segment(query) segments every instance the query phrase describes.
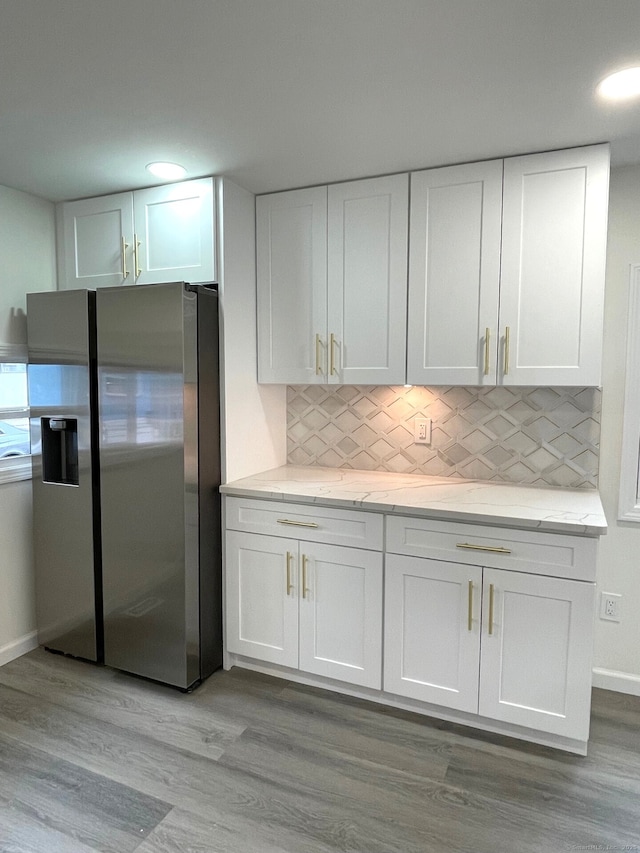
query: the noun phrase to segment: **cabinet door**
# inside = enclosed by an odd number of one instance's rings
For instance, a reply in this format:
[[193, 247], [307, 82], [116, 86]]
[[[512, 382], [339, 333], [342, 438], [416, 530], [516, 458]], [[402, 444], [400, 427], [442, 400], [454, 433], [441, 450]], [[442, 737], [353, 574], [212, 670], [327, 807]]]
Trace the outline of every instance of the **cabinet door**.
[[595, 584], [494, 569], [484, 569], [484, 614], [481, 659], [479, 712], [482, 716], [585, 741], [588, 737], [591, 689], [591, 671]]
[[395, 555], [387, 555], [385, 573], [384, 691], [471, 713], [477, 713], [482, 571], [480, 567]]
[[328, 355], [326, 332], [327, 326], [327, 294], [326, 242], [327, 192], [326, 186], [258, 197], [256, 201], [258, 374], [259, 382], [302, 384], [326, 382]]
[[59, 264], [58, 289], [95, 288], [133, 283], [133, 210], [131, 192], [60, 204], [57, 208]]
[[408, 230], [408, 175], [397, 175], [333, 185], [328, 187], [328, 288], [329, 382], [345, 384], [405, 384], [406, 355], [407, 246]]
[[382, 642], [382, 553], [364, 550], [300, 542], [300, 636], [299, 665], [301, 670], [339, 680], [376, 689], [381, 688]]
[[501, 350], [500, 367], [501, 382], [514, 385], [600, 385], [609, 165], [609, 149], [607, 144], [576, 149], [505, 159], [500, 317]]
[[413, 384], [446, 384], [479, 385], [496, 383], [497, 336], [502, 188], [502, 160], [416, 172], [411, 175], [411, 211], [407, 369], [407, 382]]
[[277, 664], [296, 668], [298, 664], [298, 586], [296, 575], [298, 544], [295, 540], [230, 531], [226, 535], [225, 573], [226, 581], [226, 620], [227, 648], [230, 652]]
[[214, 248], [215, 236], [213, 181], [208, 178], [139, 190], [133, 193], [136, 251], [135, 283], [140, 284], [160, 283], [174, 281], [203, 282], [215, 280]]

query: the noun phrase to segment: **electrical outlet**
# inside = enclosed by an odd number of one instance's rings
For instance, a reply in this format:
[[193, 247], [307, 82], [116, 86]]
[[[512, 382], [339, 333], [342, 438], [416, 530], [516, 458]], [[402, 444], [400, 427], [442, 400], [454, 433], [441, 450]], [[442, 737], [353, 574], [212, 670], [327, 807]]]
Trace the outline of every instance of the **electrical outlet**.
[[620, 622], [620, 613], [621, 595], [605, 592], [601, 592], [600, 609], [600, 619], [618, 622]]
[[430, 444], [431, 438], [432, 421], [428, 418], [415, 418], [413, 422], [414, 428], [414, 443], [426, 444]]

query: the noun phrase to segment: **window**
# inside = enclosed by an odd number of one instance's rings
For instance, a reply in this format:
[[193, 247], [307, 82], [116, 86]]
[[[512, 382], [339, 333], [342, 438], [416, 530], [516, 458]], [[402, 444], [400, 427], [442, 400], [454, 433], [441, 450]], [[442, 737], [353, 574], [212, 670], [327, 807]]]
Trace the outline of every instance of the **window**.
[[628, 324], [625, 393], [619, 503], [618, 516], [620, 520], [627, 521], [640, 522], [640, 264], [631, 267]]
[[31, 475], [28, 398], [27, 389], [27, 367], [23, 360], [17, 361], [17, 348], [6, 347], [4, 352], [0, 352], [0, 483], [27, 478]]

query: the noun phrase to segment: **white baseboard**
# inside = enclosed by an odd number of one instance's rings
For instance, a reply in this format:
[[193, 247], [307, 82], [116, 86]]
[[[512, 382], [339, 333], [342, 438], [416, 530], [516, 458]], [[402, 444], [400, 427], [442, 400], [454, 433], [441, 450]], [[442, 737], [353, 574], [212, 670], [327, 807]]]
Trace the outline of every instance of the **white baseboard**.
[[640, 696], [640, 676], [628, 673], [600, 668], [593, 668], [593, 686], [599, 688], [633, 695]]
[[1, 647], [0, 648], [0, 666], [9, 662], [38, 647], [38, 642], [37, 631], [33, 631]]

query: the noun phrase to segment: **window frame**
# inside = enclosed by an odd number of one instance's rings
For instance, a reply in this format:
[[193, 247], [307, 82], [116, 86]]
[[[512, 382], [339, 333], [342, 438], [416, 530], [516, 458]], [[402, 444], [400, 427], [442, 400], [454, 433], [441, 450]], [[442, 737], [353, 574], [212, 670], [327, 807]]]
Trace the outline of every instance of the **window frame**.
[[[8, 483], [32, 479], [32, 458], [30, 454], [25, 456], [13, 457], [5, 459], [0, 459], [0, 485]], [[14, 344], [0, 344], [0, 363], [28, 364], [28, 353], [26, 345]], [[27, 418], [30, 412], [27, 408]], [[12, 411], [2, 413], [12, 414]]]
[[618, 511], [618, 519], [622, 521], [640, 523], [640, 264], [631, 265], [629, 283], [628, 317], [625, 388], [619, 498]]

